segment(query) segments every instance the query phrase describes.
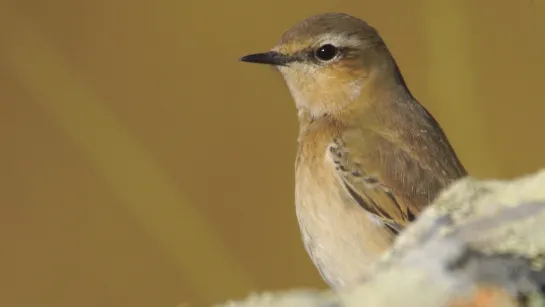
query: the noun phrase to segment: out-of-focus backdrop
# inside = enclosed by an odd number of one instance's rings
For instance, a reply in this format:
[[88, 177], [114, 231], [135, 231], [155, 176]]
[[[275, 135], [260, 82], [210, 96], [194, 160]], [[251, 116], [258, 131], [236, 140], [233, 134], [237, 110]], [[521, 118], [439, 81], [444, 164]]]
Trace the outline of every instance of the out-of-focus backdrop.
[[508, 178], [545, 167], [545, 2], [541, 0], [449, 1], [426, 0], [310, 1], [135, 1], [0, 0], [0, 306], [175, 306], [182, 303], [204, 304], [240, 297], [254, 290], [324, 286], [304, 252], [298, 233], [293, 204], [293, 168], [297, 134], [296, 111], [281, 77], [268, 67], [237, 62], [240, 55], [268, 50], [291, 24], [316, 13], [339, 10], [361, 17], [378, 28], [394, 54], [414, 95], [432, 112], [445, 129], [464, 164], [474, 176]]

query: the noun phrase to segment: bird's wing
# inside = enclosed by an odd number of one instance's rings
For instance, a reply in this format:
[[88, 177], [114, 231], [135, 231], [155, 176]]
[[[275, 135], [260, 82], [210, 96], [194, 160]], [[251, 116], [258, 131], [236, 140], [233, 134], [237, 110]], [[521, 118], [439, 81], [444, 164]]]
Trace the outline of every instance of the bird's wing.
[[[350, 195], [360, 206], [380, 219], [394, 231], [398, 232], [412, 220], [428, 203], [421, 201], [427, 197], [421, 197], [427, 192], [423, 186], [426, 182], [426, 171], [419, 165], [417, 160], [407, 156], [403, 156], [404, 152], [392, 152], [398, 150], [392, 143], [382, 142], [380, 150], [364, 151], [354, 147], [349, 143], [365, 146], [360, 139], [349, 139], [350, 143], [345, 142], [340, 136], [334, 140], [327, 148], [327, 154], [334, 166], [340, 180]], [[416, 182], [420, 179], [424, 179], [424, 182]]]

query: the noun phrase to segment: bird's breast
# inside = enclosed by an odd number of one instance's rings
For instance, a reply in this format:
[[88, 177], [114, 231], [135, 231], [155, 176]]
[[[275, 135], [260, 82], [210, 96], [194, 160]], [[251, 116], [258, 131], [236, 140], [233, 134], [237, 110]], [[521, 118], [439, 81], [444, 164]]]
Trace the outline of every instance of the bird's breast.
[[302, 144], [299, 149], [296, 166], [296, 210], [302, 237], [306, 250], [323, 277], [332, 287], [337, 288], [352, 284], [365, 275], [384, 250], [390, 245], [393, 238], [383, 225], [357, 204], [347, 192], [337, 176], [334, 167], [327, 158], [326, 151], [329, 142], [316, 142], [312, 145]]

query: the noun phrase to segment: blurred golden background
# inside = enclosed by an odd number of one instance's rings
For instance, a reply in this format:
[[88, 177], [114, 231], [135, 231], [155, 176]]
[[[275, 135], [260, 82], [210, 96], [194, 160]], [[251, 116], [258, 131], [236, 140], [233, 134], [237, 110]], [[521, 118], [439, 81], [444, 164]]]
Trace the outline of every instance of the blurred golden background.
[[0, 205], [0, 305], [71, 306], [171, 306], [189, 302], [197, 306], [239, 297], [256, 290], [325, 286], [308, 259], [300, 241], [293, 205], [293, 170], [297, 131], [295, 107], [279, 74], [266, 67], [237, 62], [239, 56], [271, 48], [287, 28], [305, 17], [327, 11], [342, 11], [365, 19], [379, 30], [395, 56], [414, 95], [434, 114], [449, 136], [463, 163], [474, 176], [508, 178], [545, 167], [545, 56], [545, 4], [542, 0], [448, 1], [427, 0], [309, 1], [136, 1], [0, 0]]

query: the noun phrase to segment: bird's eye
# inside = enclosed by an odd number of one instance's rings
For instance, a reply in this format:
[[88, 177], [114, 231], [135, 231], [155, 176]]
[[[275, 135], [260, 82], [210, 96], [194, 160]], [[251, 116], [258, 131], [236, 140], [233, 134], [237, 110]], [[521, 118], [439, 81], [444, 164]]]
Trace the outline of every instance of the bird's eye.
[[319, 60], [324, 61], [328, 61], [333, 59], [338, 53], [338, 48], [330, 44], [325, 44], [318, 48], [315, 52], [315, 57]]

